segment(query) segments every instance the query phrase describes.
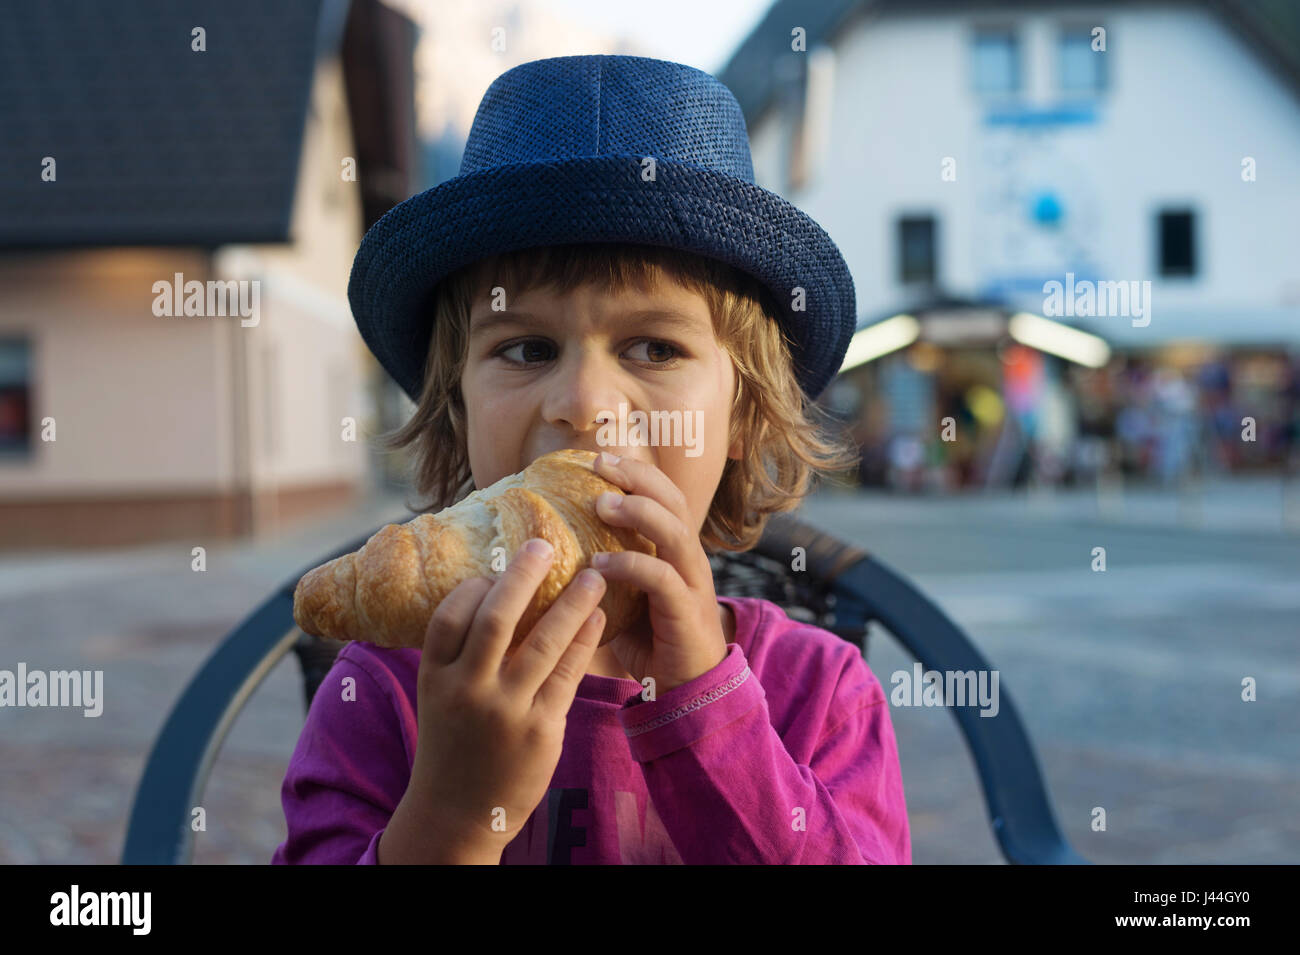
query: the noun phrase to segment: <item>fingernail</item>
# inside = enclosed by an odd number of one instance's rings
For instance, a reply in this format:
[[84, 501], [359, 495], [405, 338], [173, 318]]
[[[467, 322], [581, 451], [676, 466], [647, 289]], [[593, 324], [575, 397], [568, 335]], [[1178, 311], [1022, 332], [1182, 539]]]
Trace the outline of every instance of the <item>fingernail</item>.
[[530, 540], [525, 544], [525, 549], [530, 553], [542, 558], [548, 558], [554, 553], [554, 548], [546, 539], [535, 538]]
[[603, 577], [597, 572], [587, 568], [578, 575], [579, 582], [581, 586], [592, 591], [599, 590], [603, 584]]
[[607, 508], [616, 509], [622, 505], [622, 496], [614, 492], [605, 492], [600, 495], [599, 502], [604, 504]]
[[607, 452], [601, 452], [600, 457], [603, 464], [608, 465], [616, 465], [620, 460], [620, 456]]
[[598, 552], [591, 557], [591, 565], [594, 567], [605, 567], [609, 562], [609, 554], [605, 552]]

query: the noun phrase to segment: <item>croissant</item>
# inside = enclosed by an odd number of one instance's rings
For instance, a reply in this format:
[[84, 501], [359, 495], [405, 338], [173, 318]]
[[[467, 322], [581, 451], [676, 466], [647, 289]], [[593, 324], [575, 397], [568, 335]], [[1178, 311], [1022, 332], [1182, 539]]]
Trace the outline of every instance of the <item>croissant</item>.
[[[308, 634], [336, 640], [364, 640], [383, 647], [421, 648], [433, 610], [459, 583], [476, 575], [495, 579], [528, 538], [543, 537], [556, 548], [551, 567], [516, 626], [509, 651], [514, 650], [569, 583], [597, 551], [637, 550], [655, 556], [655, 545], [633, 529], [612, 527], [596, 514], [595, 500], [603, 491], [623, 491], [594, 472], [595, 452], [567, 449], [542, 455], [519, 473], [504, 478], [435, 514], [423, 514], [406, 523], [384, 525], [357, 551], [329, 561], [303, 575], [295, 589], [293, 613], [296, 624]], [[641, 590], [611, 579], [599, 605], [607, 615], [600, 643], [607, 643], [646, 612], [647, 598]]]

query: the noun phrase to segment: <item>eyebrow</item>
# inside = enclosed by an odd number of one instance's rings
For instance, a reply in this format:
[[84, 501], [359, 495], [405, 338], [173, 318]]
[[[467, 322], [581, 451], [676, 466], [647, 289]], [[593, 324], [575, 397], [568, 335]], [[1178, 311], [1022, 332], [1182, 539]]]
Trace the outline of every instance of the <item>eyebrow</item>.
[[[616, 322], [623, 324], [652, 322], [677, 328], [682, 331], [700, 333], [706, 330], [705, 326], [697, 319], [673, 310], [655, 309], [643, 309], [619, 314]], [[514, 311], [495, 312], [472, 321], [468, 338], [472, 340], [500, 325], [541, 326], [551, 326], [552, 320], [528, 312]]]

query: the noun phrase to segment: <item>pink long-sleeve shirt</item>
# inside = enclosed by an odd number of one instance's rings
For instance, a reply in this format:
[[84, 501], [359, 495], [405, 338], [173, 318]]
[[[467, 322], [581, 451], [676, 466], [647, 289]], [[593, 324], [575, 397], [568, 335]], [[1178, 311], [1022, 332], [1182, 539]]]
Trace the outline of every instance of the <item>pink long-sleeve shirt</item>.
[[[911, 864], [910, 836], [896, 742], [885, 693], [855, 646], [824, 630], [789, 618], [777, 604], [755, 598], [718, 597], [735, 613], [735, 637], [719, 666], [651, 700], [642, 700], [642, 685], [633, 680], [588, 674], [582, 679], [567, 718], [562, 754], [545, 797], [501, 857], [502, 864], [791, 864]], [[421, 651], [350, 642], [315, 695], [281, 789], [289, 836], [274, 852], [273, 863], [376, 864], [379, 839], [409, 783], [417, 739], [417, 675]], [[352, 693], [344, 692], [346, 677], [354, 678]]]

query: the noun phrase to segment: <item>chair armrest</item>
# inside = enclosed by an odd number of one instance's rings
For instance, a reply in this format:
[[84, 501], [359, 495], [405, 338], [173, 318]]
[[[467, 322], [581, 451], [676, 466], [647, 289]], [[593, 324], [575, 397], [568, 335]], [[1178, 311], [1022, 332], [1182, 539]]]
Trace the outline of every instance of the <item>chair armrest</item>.
[[383, 525], [335, 549], [288, 580], [225, 638], [185, 689], [169, 715], [150, 754], [133, 803], [121, 864], [188, 864], [192, 855], [191, 811], [201, 803], [207, 779], [226, 736], [243, 706], [283, 656], [294, 647], [300, 633], [293, 620], [293, 593], [305, 572], [331, 559], [355, 551], [380, 529]]
[[[949, 706], [975, 760], [991, 823], [1005, 857], [1013, 864], [1090, 864], [1071, 847], [1059, 830], [1034, 750], [1008, 690], [1000, 682], [998, 713], [986, 718], [974, 706]], [[863, 557], [834, 580], [838, 608], [878, 620], [925, 669], [942, 672], [990, 670], [990, 666], [964, 632], [905, 579], [871, 557]]]
[[258, 685], [291, 648], [298, 632], [292, 624], [292, 590], [281, 589], [250, 615], [210, 656], [173, 708], [151, 752], [133, 804], [122, 859], [123, 865], [189, 864], [193, 846], [191, 823], [192, 808], [200, 805], [207, 778], [234, 720]]

